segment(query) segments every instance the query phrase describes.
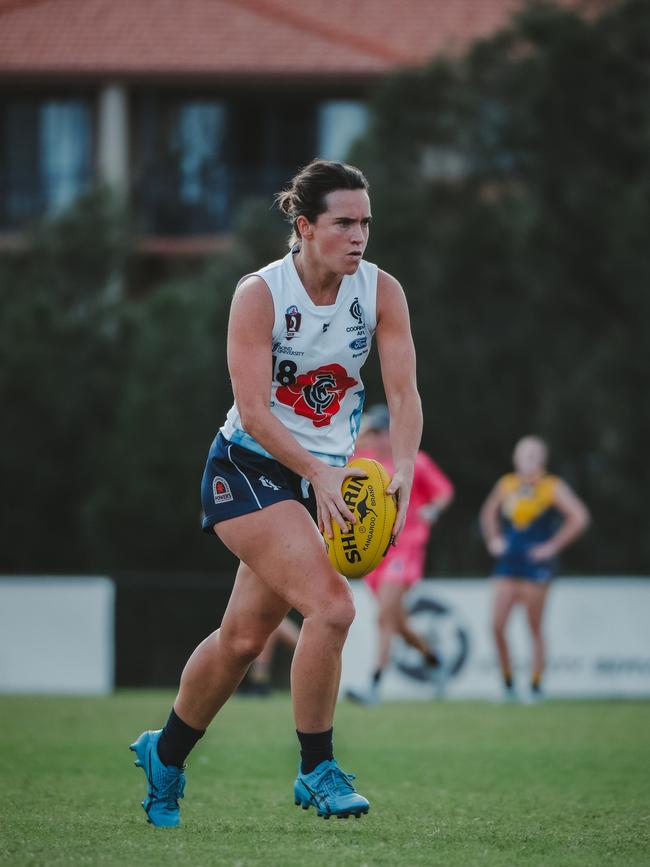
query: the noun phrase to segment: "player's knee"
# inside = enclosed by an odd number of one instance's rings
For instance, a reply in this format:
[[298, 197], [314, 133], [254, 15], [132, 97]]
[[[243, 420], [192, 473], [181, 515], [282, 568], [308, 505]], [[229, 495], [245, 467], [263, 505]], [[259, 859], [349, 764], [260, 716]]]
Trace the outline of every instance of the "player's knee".
[[322, 610], [321, 620], [333, 631], [346, 636], [356, 614], [354, 603], [351, 594], [342, 595], [332, 600], [328, 606]]
[[264, 649], [266, 642], [266, 636], [260, 634], [255, 632], [242, 632], [233, 633], [226, 637], [229, 649], [232, 655], [236, 657], [241, 663], [249, 663], [256, 659]]
[[346, 634], [351, 626], [354, 620], [356, 612], [352, 598], [347, 598], [338, 600], [332, 611], [331, 620], [333, 626], [338, 630]]

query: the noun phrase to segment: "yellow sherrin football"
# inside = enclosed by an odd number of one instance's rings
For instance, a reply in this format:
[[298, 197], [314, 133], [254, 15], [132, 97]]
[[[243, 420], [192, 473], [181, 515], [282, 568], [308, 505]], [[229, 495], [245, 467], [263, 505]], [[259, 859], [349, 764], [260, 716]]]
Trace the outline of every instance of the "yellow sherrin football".
[[329, 559], [339, 573], [348, 578], [362, 578], [376, 568], [382, 560], [388, 549], [397, 512], [395, 497], [386, 493], [390, 478], [385, 468], [377, 461], [367, 458], [355, 458], [348, 465], [364, 470], [368, 478], [347, 477], [342, 486], [343, 499], [357, 519], [356, 524], [349, 524], [347, 531], [343, 532], [337, 523], [333, 522], [333, 539], [325, 537]]

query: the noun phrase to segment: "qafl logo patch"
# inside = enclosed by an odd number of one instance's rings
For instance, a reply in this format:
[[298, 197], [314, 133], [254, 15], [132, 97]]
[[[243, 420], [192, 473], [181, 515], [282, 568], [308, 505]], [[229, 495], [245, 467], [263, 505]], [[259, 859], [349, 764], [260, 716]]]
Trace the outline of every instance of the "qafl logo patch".
[[301, 323], [301, 314], [296, 306], [293, 305], [286, 309], [285, 316], [286, 330], [285, 339], [290, 340], [296, 338], [300, 329]]
[[222, 477], [216, 476], [213, 479], [212, 487], [214, 500], [215, 504], [220, 504], [232, 501], [234, 500], [229, 483]]

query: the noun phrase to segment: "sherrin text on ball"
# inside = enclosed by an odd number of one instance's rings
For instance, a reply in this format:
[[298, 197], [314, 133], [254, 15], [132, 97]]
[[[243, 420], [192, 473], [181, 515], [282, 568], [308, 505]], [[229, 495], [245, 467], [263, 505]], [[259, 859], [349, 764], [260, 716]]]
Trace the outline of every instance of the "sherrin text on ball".
[[390, 544], [397, 511], [394, 495], [385, 493], [391, 479], [384, 467], [377, 461], [367, 458], [357, 458], [350, 461], [350, 466], [362, 469], [366, 474], [366, 478], [349, 477], [343, 482], [342, 491], [344, 501], [357, 520], [344, 531], [334, 521], [332, 525], [333, 538], [329, 539], [325, 536], [329, 559], [339, 573], [348, 578], [362, 578], [377, 567], [386, 553]]

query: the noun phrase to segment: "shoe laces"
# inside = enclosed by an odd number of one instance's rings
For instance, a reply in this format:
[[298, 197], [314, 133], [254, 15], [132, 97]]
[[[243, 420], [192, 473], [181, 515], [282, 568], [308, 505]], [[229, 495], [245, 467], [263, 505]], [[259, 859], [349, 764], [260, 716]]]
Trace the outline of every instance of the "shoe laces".
[[162, 781], [156, 786], [152, 784], [151, 789], [150, 796], [157, 800], [165, 802], [166, 806], [174, 809], [178, 807], [178, 800], [184, 798], [185, 778], [182, 773], [180, 774], [166, 774]]
[[325, 769], [319, 778], [316, 784], [318, 789], [330, 795], [344, 795], [355, 791], [352, 781], [356, 778], [354, 774], [345, 773], [338, 765], [334, 764]]

